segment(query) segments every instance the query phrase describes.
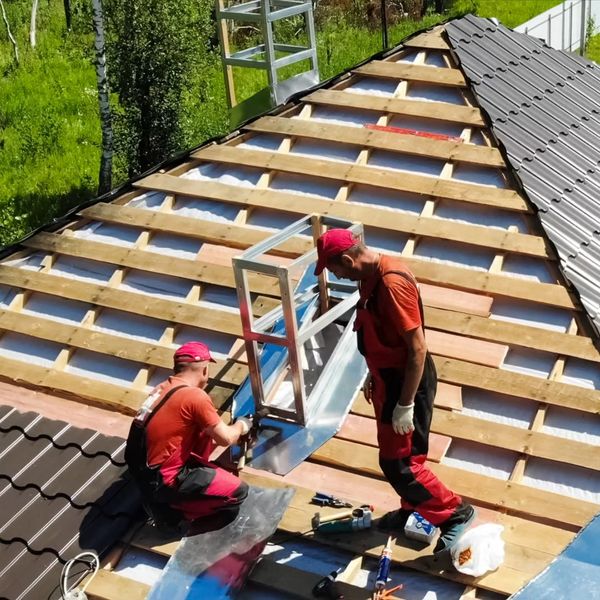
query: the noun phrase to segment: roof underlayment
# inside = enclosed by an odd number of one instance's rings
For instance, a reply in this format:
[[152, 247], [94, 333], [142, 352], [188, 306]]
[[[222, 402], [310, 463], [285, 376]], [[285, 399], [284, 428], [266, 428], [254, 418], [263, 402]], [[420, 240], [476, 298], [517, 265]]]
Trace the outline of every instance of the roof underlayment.
[[[507, 559], [501, 569], [476, 580], [452, 572], [443, 575], [449, 587], [440, 598], [483, 597], [486, 590], [506, 597], [544, 569], [598, 510], [600, 499], [600, 368], [600, 356], [581, 303], [562, 277], [560, 263], [530, 203], [512, 186], [514, 181], [467, 81], [456, 63], [441, 28], [408, 39], [404, 45], [270, 115], [252, 121], [223, 143], [205, 145], [169, 171], [148, 175], [115, 200], [86, 207], [59, 231], [42, 231], [22, 242], [0, 265], [0, 375], [6, 381], [52, 390], [80, 401], [132, 415], [152, 386], [167, 375], [174, 346], [196, 337], [209, 342], [219, 360], [212, 370], [211, 395], [221, 407], [247, 375], [231, 258], [278, 229], [312, 212], [364, 222], [367, 244], [402, 256], [422, 284], [428, 344], [435, 360], [440, 381], [432, 425], [430, 465], [446, 484], [478, 506], [480, 519], [503, 523]], [[315, 511], [308, 501], [316, 489], [375, 506], [380, 513], [397, 506], [397, 498], [379, 471], [372, 409], [360, 395], [340, 432], [284, 478], [246, 469], [243, 476], [249, 483], [296, 486], [297, 492], [279, 530], [287, 534], [306, 531]], [[267, 563], [251, 575], [253, 583], [309, 590], [323, 563], [315, 559], [313, 568], [288, 558], [288, 564]], [[306, 537], [305, 554], [318, 554], [326, 544], [336, 550], [377, 558], [386, 538], [375, 530], [341, 538]], [[398, 539], [393, 560], [441, 579], [426, 557], [431, 551]], [[250, 279], [256, 315], [273, 307], [277, 291], [272, 281], [258, 275]], [[167, 556], [176, 548], [145, 527], [130, 541], [138, 550]], [[103, 572], [101, 581], [106, 598], [120, 598], [125, 581], [142, 595], [148, 584], [127, 579], [123, 573]], [[284, 262], [310, 248], [309, 238], [297, 237], [280, 248], [272, 260]], [[426, 598], [416, 583], [402, 590], [406, 598]], [[543, 60], [537, 41], [520, 49]], [[475, 26], [469, 18], [454, 25], [456, 31]], [[526, 122], [521, 132], [538, 133], [537, 123]], [[496, 43], [487, 35], [477, 37], [478, 44]], [[468, 41], [457, 38], [457, 49]]]

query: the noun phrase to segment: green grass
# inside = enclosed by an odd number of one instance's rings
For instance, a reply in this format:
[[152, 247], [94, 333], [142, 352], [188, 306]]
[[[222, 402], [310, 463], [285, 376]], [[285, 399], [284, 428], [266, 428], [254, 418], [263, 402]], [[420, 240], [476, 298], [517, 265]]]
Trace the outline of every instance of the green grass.
[[[37, 45], [35, 49], [29, 47], [27, 23], [22, 23], [22, 16], [16, 9], [8, 14], [19, 45], [21, 64], [16, 69], [12, 62], [12, 47], [2, 38], [0, 45], [0, 71], [3, 75], [0, 81], [0, 246], [21, 237], [31, 229], [64, 212], [69, 208], [95, 195], [98, 175], [100, 131], [98, 122], [95, 75], [91, 60], [92, 38], [88, 33], [65, 33], [62, 3], [43, 3], [39, 6]], [[11, 3], [5, 3], [7, 9], [20, 7]]]
[[[38, 17], [38, 45], [33, 51], [29, 46], [28, 32], [30, 0], [12, 0], [5, 3], [12, 29], [18, 41], [22, 64], [15, 68], [4, 24], [0, 21], [0, 247], [20, 238], [32, 229], [62, 214], [72, 207], [94, 196], [96, 192], [100, 151], [100, 131], [98, 114], [89, 3], [83, 0], [72, 0], [74, 11], [74, 31], [66, 33], [61, 2], [40, 2]], [[223, 135], [230, 129], [220, 57], [216, 54], [207, 58], [206, 64], [199, 66], [183, 99], [185, 142], [183, 149], [198, 145], [208, 138]], [[351, 27], [332, 17], [318, 30], [318, 54], [321, 79], [325, 80], [340, 73], [381, 50], [381, 35], [379, 28]], [[429, 15], [421, 22], [404, 21], [389, 28], [389, 42], [392, 47], [414, 31], [431, 26], [460, 12], [470, 12], [486, 17], [495, 17], [511, 28], [560, 2], [556, 0], [456, 0], [450, 12], [443, 15]], [[266, 76], [262, 71], [236, 69], [236, 91], [240, 100], [246, 98], [266, 86]], [[292, 66], [285, 74], [294, 73]]]
[[504, 25], [509, 28], [514, 28], [521, 24], [526, 22], [541, 13], [561, 3], [561, 0], [473, 0], [476, 7], [476, 14], [481, 17], [491, 18], [495, 17]]
[[600, 64], [600, 34], [590, 38], [590, 40], [586, 55], [588, 59]]

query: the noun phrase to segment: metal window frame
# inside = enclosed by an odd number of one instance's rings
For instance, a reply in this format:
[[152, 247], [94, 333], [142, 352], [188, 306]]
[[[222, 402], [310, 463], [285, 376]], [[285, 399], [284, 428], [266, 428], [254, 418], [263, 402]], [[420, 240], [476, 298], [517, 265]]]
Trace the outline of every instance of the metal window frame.
[[[313, 214], [299, 220], [233, 259], [233, 267], [238, 297], [252, 392], [256, 411], [266, 409], [268, 414], [305, 426], [312, 412], [312, 400], [316, 396], [322, 380], [329, 378], [328, 371], [335, 368], [331, 360], [326, 364], [313, 390], [307, 399], [301, 361], [302, 347], [307, 341], [354, 307], [358, 298], [358, 290], [347, 297], [329, 309], [330, 290], [345, 289], [343, 285], [329, 281], [326, 269], [318, 276], [318, 288], [320, 316], [313, 320], [307, 319], [299, 328], [297, 318], [297, 311], [307, 299], [314, 298], [317, 290], [295, 293], [290, 273], [303, 271], [316, 260], [316, 241], [327, 227], [350, 229], [362, 242], [364, 235], [362, 223]], [[261, 373], [259, 343], [272, 344], [286, 348], [288, 352], [288, 364], [291, 374], [295, 405], [289, 409], [273, 406], [269, 403], [270, 395], [280, 379], [281, 369], [276, 373], [272, 373], [266, 383]], [[278, 279], [282, 304], [256, 320], [252, 313], [252, 304], [248, 279], [248, 271]], [[285, 266], [276, 265], [260, 257], [283, 243], [307, 231], [311, 230], [314, 247]], [[273, 325], [282, 319], [285, 326], [284, 333], [272, 332]]]

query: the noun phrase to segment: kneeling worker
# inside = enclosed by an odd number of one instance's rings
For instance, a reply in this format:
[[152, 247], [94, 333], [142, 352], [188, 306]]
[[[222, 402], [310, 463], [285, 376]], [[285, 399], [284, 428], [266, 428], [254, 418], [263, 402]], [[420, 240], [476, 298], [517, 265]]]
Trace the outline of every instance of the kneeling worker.
[[206, 344], [194, 341], [183, 345], [174, 353], [174, 374], [155, 388], [136, 415], [130, 429], [125, 455], [131, 473], [141, 489], [144, 501], [151, 507], [169, 505], [189, 521], [219, 513], [228, 512], [235, 515], [248, 493], [248, 486], [233, 474], [208, 461], [215, 446], [231, 446], [250, 431], [251, 418], [241, 417], [233, 425], [226, 425], [219, 416], [209, 396], [204, 390], [209, 378], [209, 362], [215, 362]]

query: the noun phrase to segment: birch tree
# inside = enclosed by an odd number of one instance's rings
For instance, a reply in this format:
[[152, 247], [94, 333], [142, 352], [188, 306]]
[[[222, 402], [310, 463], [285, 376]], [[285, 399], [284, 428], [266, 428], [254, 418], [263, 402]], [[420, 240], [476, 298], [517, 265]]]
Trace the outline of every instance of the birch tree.
[[105, 48], [105, 41], [104, 18], [101, 0], [92, 0], [92, 6], [93, 12], [92, 16], [95, 39], [95, 49], [96, 57], [95, 61], [99, 107], [102, 135], [102, 149], [100, 162], [98, 192], [99, 196], [111, 190], [112, 184], [113, 133], [112, 126], [112, 116], [110, 104], [110, 94], [107, 71]]
[[19, 62], [19, 57], [18, 46], [16, 40], [13, 36], [11, 31], [10, 26], [3, 2], [4, 1], [0, 0], [0, 7], [2, 14], [4, 23], [5, 23], [9, 40], [13, 46], [15, 56], [15, 60], [18, 66]]
[[38, 4], [38, 0], [33, 0], [32, 4], [30, 24], [30, 44], [33, 49], [36, 45], [36, 27]]

